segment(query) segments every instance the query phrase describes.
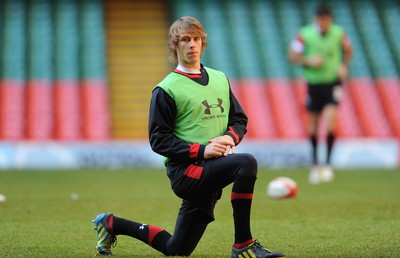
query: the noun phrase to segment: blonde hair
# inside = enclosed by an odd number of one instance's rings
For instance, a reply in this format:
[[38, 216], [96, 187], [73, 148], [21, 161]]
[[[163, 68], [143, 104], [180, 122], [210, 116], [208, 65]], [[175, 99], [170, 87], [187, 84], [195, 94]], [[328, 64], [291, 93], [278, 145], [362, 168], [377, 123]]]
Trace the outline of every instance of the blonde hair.
[[171, 26], [169, 30], [168, 41], [168, 59], [172, 62], [177, 62], [177, 51], [176, 51], [178, 44], [180, 38], [182, 34], [187, 33], [191, 35], [197, 36], [201, 38], [202, 42], [201, 55], [203, 55], [205, 49], [208, 45], [208, 42], [206, 40], [207, 35], [204, 28], [201, 24], [196, 18], [189, 16], [183, 16], [174, 22]]

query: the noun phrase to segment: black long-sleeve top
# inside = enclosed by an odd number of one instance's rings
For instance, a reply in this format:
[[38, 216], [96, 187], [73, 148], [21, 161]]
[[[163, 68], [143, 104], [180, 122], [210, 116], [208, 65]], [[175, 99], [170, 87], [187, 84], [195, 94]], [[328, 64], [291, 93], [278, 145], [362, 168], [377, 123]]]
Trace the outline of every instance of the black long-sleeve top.
[[[174, 128], [177, 109], [174, 101], [172, 97], [160, 87], [156, 87], [153, 91], [150, 106], [149, 121], [148, 128], [150, 145], [153, 151], [173, 161], [191, 161], [204, 159], [204, 154], [205, 146], [197, 143], [189, 143], [181, 140], [174, 135]], [[223, 135], [229, 135], [233, 138], [236, 145], [240, 143], [247, 131], [246, 127], [248, 119], [244, 111], [234, 95], [229, 88], [230, 109], [227, 130]], [[205, 87], [208, 85], [208, 73], [202, 65], [201, 74], [189, 74], [176, 70], [173, 71], [189, 78]]]

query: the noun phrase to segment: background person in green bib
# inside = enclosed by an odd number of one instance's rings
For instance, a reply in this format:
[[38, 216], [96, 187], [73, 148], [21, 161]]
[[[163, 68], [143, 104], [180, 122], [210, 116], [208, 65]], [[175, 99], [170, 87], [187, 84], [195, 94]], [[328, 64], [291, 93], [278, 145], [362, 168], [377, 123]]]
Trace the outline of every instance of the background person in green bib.
[[[326, 4], [322, 3], [317, 6], [315, 13], [315, 22], [301, 28], [297, 36], [293, 41], [289, 49], [289, 60], [294, 63], [302, 65], [304, 78], [308, 86], [308, 91], [306, 103], [309, 116], [308, 123], [308, 127], [312, 149], [312, 159], [313, 165], [310, 172], [309, 179], [309, 183], [316, 184], [322, 182], [328, 182], [332, 180], [334, 176], [330, 159], [335, 139], [335, 126], [341, 94], [341, 83], [346, 79], [348, 72], [348, 67], [352, 54], [352, 46], [342, 27], [334, 23], [330, 9]], [[322, 112], [326, 115], [327, 139], [327, 154], [326, 161], [322, 164], [318, 164], [317, 149], [318, 142], [317, 138], [318, 126]]]
[[111, 254], [111, 247], [117, 235], [126, 235], [140, 240], [157, 250], [168, 256], [189, 256], [194, 250], [210, 222], [214, 221], [214, 208], [222, 193], [222, 189], [233, 183], [231, 194], [231, 203], [233, 211], [234, 236], [231, 257], [284, 257], [282, 253], [271, 252], [262, 247], [258, 241], [253, 239], [250, 227], [250, 213], [257, 172], [257, 161], [252, 155], [244, 153], [236, 153], [236, 145], [240, 143], [247, 131], [247, 117], [231, 90], [228, 80], [224, 73], [204, 66], [200, 63], [200, 59], [207, 45], [205, 30], [198, 20], [192, 17], [186, 16], [174, 21], [169, 31], [169, 57], [171, 61], [178, 62], [176, 69], [169, 74], [154, 88], [150, 105], [149, 124], [149, 140], [153, 151], [165, 157], [164, 162], [174, 193], [183, 200], [178, 214], [173, 235], [158, 226], [144, 224], [128, 220], [106, 213], [99, 214], [94, 220], [98, 235], [97, 249], [100, 254]]

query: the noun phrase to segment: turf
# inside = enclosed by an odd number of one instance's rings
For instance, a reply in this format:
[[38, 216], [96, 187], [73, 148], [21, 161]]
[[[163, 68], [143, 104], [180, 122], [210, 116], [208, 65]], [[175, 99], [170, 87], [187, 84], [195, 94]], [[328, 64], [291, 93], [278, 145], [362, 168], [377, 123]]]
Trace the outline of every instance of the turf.
[[[172, 232], [180, 201], [175, 197], [170, 189], [169, 182], [163, 170], [134, 169], [130, 170], [92, 170], [70, 171], [16, 171], [0, 173], [0, 190], [7, 198], [6, 202], [0, 204], [0, 257], [93, 257], [96, 236], [91, 220], [99, 212], [112, 212], [118, 216], [160, 226]], [[400, 257], [400, 170], [348, 170], [337, 171], [335, 181], [329, 184], [311, 185], [307, 183], [308, 171], [304, 169], [271, 171], [260, 169], [255, 191], [252, 214], [252, 229], [254, 237], [269, 249], [283, 252], [289, 257]], [[233, 230], [228, 186], [216, 208], [216, 221], [210, 224], [203, 238], [192, 255], [194, 257], [230, 257]], [[265, 193], [267, 182], [273, 178], [282, 175], [288, 176], [296, 180], [299, 186], [299, 193], [296, 198], [285, 200], [270, 200]], [[117, 246], [113, 249], [114, 257], [164, 257], [143, 243], [125, 236], [119, 236]], [[80, 198], [74, 201], [70, 194], [77, 194]]]

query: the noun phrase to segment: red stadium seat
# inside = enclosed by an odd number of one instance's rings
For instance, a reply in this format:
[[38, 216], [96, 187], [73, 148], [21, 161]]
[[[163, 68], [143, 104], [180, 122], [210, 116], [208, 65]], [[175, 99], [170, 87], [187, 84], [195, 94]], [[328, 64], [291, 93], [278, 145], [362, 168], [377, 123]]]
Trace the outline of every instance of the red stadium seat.
[[368, 78], [354, 78], [349, 80], [349, 90], [353, 100], [354, 100], [355, 108], [359, 117], [362, 127], [367, 137], [376, 137], [380, 138], [391, 137], [394, 135], [393, 134], [388, 121], [385, 115], [382, 105], [381, 101], [378, 94], [375, 86], [372, 80]]
[[229, 80], [230, 82], [230, 86], [233, 93], [238, 101], [242, 104], [242, 98], [240, 88], [240, 82], [239, 82], [235, 80]]
[[296, 99], [293, 87], [288, 79], [270, 79], [266, 81], [268, 92], [267, 90], [268, 97], [271, 102], [271, 106], [279, 138], [294, 139], [305, 138], [306, 136], [305, 128], [301, 119], [299, 109], [297, 105]]
[[348, 85], [344, 83], [343, 88], [343, 96], [339, 107], [339, 111], [337, 123], [337, 137], [342, 138], [358, 138], [363, 136], [363, 132], [361, 128], [359, 120], [357, 116], [353, 101], [350, 94]]
[[306, 104], [307, 88], [306, 82], [301, 78], [297, 78], [292, 81], [292, 85], [294, 86], [294, 91], [296, 103], [298, 110], [300, 114], [300, 118], [305, 129], [307, 128], [308, 120], [308, 116], [306, 108]]
[[48, 140], [52, 139], [53, 135], [53, 89], [51, 80], [44, 80], [32, 79], [27, 82], [26, 93], [26, 103], [27, 107], [26, 118], [26, 135], [27, 139], [34, 140]]
[[398, 78], [380, 78], [376, 80], [377, 90], [382, 100], [383, 108], [388, 119], [395, 136], [400, 138], [400, 82]]
[[25, 99], [24, 101], [25, 92], [24, 81], [20, 80], [4, 80], [4, 79], [0, 81], [0, 140], [20, 140], [24, 138], [24, 132], [25, 124], [24, 117]]
[[271, 139], [276, 137], [276, 132], [274, 126], [274, 122], [272, 117], [272, 113], [268, 99], [266, 98], [265, 87], [261, 80], [256, 79], [252, 80], [242, 80], [235, 83], [233, 89], [238, 88], [233, 92], [240, 92], [237, 97], [240, 101], [249, 119], [248, 126], [248, 137], [254, 139]]

